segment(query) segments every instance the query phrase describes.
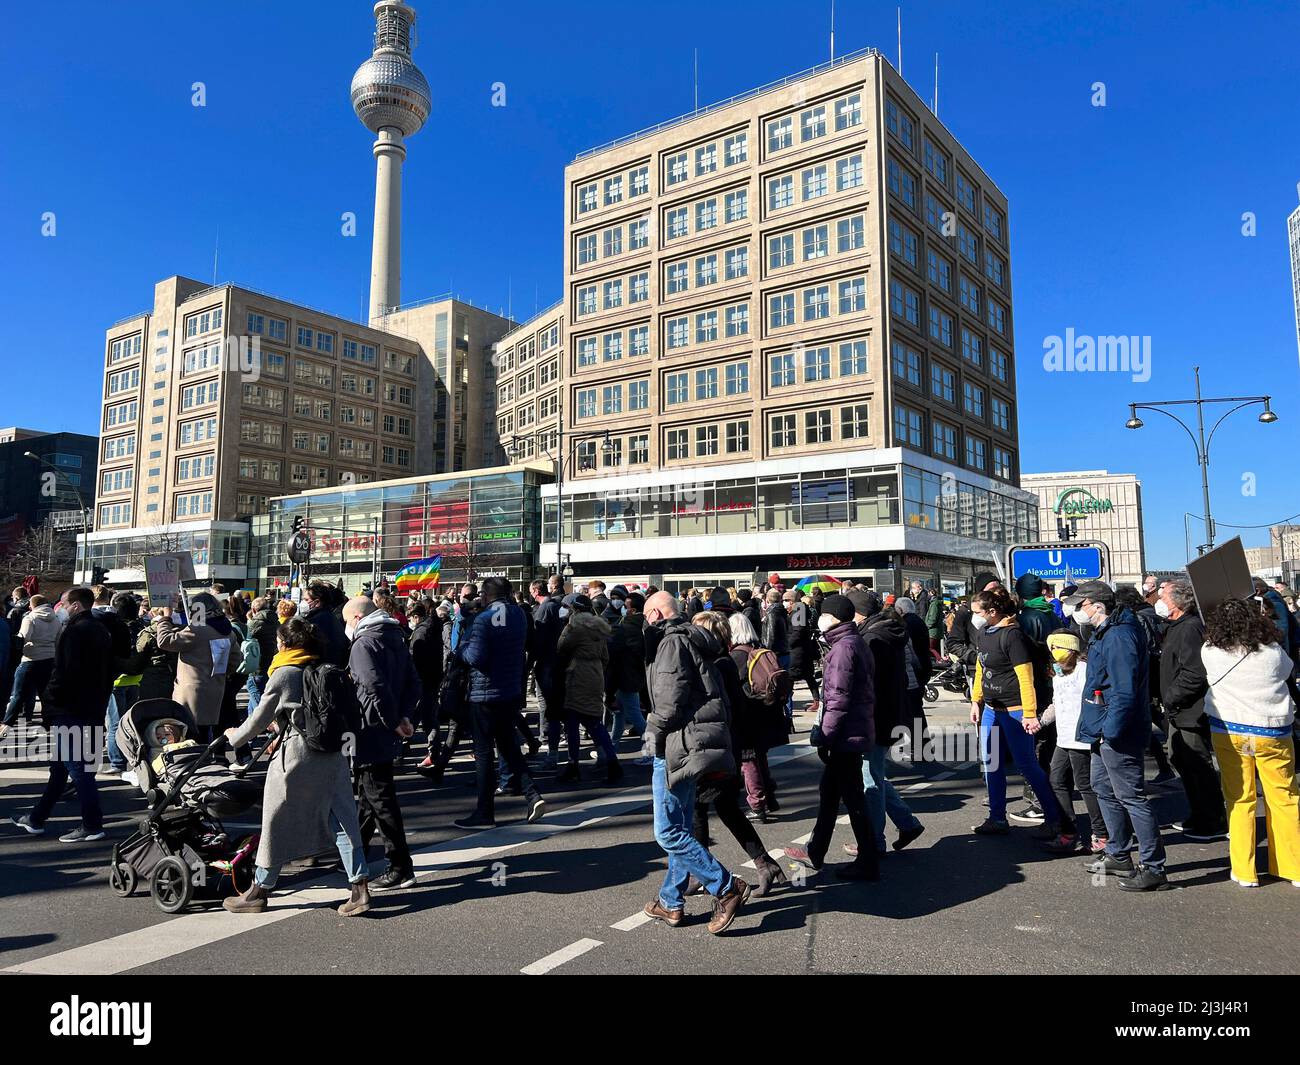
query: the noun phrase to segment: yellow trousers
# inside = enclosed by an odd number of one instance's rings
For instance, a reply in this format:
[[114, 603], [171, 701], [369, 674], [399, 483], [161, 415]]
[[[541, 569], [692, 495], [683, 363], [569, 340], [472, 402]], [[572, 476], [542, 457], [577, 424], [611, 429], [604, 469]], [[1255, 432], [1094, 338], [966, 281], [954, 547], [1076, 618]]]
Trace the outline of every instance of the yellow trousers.
[[1211, 735], [1220, 770], [1223, 793], [1228, 812], [1232, 874], [1238, 881], [1256, 883], [1256, 841], [1257, 773], [1265, 805], [1269, 874], [1292, 881], [1300, 881], [1300, 786], [1297, 782], [1294, 743], [1291, 737], [1269, 737], [1214, 731]]

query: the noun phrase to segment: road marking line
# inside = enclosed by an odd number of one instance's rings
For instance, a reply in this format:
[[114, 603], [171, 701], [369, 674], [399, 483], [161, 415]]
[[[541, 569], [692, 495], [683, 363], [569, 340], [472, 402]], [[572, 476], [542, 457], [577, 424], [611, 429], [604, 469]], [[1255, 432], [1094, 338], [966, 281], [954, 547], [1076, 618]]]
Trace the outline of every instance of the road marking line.
[[655, 920], [643, 911], [641, 911], [629, 917], [610, 926], [613, 929], [626, 932], [631, 931], [644, 924]]
[[519, 971], [525, 975], [543, 975], [599, 946], [603, 945], [601, 941], [588, 938], [584, 938], [529, 965]]

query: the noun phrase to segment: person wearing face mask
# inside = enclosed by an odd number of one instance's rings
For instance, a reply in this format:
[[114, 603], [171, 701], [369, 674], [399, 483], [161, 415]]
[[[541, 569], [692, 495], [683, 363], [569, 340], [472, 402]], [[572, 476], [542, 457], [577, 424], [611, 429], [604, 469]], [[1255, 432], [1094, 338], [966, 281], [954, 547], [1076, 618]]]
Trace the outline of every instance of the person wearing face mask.
[[[977, 632], [971, 624], [972, 613], [969, 601], [963, 601], [956, 609], [947, 633], [946, 646], [950, 657], [961, 662], [965, 670], [968, 684], [973, 679], [978, 653], [976, 640]], [[975, 594], [1002, 585], [997, 574], [990, 571], [980, 571], [973, 576], [971, 586]]]
[[50, 733], [52, 758], [45, 789], [30, 813], [12, 822], [29, 834], [40, 835], [55, 805], [63, 796], [70, 777], [81, 808], [81, 825], [60, 837], [60, 842], [93, 842], [104, 838], [105, 834], [93, 766], [102, 748], [104, 713], [117, 672], [110, 632], [92, 613], [94, 597], [89, 588], [75, 587], [66, 592], [56, 612], [64, 624], [56, 640], [53, 669], [41, 697], [42, 718]]
[[[1006, 814], [1006, 766], [1012, 759], [1031, 787], [1044, 816], [1044, 825], [1036, 831], [1036, 838], [1051, 838], [1058, 833], [1063, 813], [1051, 791], [1047, 776], [1036, 760], [1033, 737], [1041, 726], [1034, 674], [1034, 648], [1016, 621], [1016, 604], [1006, 590], [1000, 587], [977, 594], [972, 600], [972, 626], [979, 632], [976, 672], [972, 688], [971, 723], [979, 726], [981, 762], [989, 798], [989, 817], [972, 831], [979, 835], [1005, 835], [1009, 830]], [[995, 757], [993, 743], [1000, 747]]]
[[1162, 702], [1171, 727], [1170, 756], [1184, 787], [1190, 809], [1187, 819], [1172, 826], [1194, 842], [1208, 842], [1225, 838], [1227, 831], [1226, 811], [1219, 777], [1214, 765], [1210, 725], [1204, 708], [1208, 682], [1202, 655], [1205, 627], [1197, 610], [1192, 587], [1188, 580], [1163, 583], [1155, 609], [1165, 620], [1159, 681]]
[[306, 589], [303, 602], [304, 610], [298, 612], [298, 616], [314, 627], [323, 646], [322, 661], [344, 668], [349, 664], [349, 640], [345, 634], [343, 624], [332, 605], [337, 591], [325, 582], [312, 581]]
[[[1146, 634], [1130, 609], [1118, 606], [1113, 588], [1099, 580], [1083, 581], [1063, 603], [1080, 625], [1091, 625], [1094, 633], [1088, 648], [1088, 676], [1076, 738], [1091, 745], [1091, 782], [1106, 821], [1108, 842], [1104, 854], [1085, 866], [1092, 875], [1116, 874], [1123, 889], [1134, 891], [1160, 890], [1168, 886], [1164, 867], [1166, 857], [1157, 820], [1145, 787], [1144, 758], [1150, 741], [1149, 670]], [[1136, 837], [1140, 862], [1135, 865], [1129, 853]]]
[[[1090, 745], [1075, 738], [1087, 679], [1087, 665], [1078, 636], [1059, 629], [1047, 636], [1047, 647], [1051, 658], [1052, 680], [1051, 703], [1047, 712], [1054, 714], [1057, 737], [1049, 768], [1051, 787], [1064, 814], [1055, 838], [1047, 843], [1047, 849], [1056, 855], [1069, 855], [1087, 849], [1096, 854], [1103, 852], [1107, 841], [1106, 828], [1101, 809], [1091, 785]], [[1079, 792], [1087, 809], [1091, 838], [1091, 843], [1081, 842], [1074, 814], [1072, 789]]]
[[1158, 774], [1149, 782], [1153, 785], [1165, 784], [1176, 780], [1165, 749], [1166, 735], [1165, 715], [1160, 700], [1160, 675], [1162, 623], [1158, 612], [1142, 598], [1137, 588], [1128, 585], [1115, 588], [1116, 607], [1126, 607], [1131, 610], [1146, 636], [1149, 674], [1150, 709], [1152, 729], [1148, 752], [1155, 760]]

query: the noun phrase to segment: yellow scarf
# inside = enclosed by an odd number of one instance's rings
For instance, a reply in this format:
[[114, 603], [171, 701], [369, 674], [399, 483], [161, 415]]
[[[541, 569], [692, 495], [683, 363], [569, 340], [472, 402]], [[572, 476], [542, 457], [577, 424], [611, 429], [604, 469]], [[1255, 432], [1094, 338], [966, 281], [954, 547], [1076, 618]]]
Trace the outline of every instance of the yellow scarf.
[[287, 649], [277, 651], [268, 670], [268, 677], [281, 667], [288, 666], [304, 667], [316, 661], [318, 657], [301, 648]]

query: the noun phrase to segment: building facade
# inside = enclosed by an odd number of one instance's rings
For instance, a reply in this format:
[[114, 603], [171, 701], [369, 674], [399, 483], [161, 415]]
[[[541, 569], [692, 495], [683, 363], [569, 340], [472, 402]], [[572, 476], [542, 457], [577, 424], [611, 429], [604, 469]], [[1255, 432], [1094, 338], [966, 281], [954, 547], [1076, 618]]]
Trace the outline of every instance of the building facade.
[[[42, 527], [55, 515], [70, 519], [59, 523], [62, 535], [73, 536], [81, 531], [81, 519], [77, 516], [82, 504], [91, 509], [90, 519], [93, 527], [99, 438], [80, 434], [9, 427], [0, 429], [0, 554], [28, 530]], [[27, 451], [37, 456], [36, 460], [27, 457]]]
[[1038, 473], [1022, 475], [1022, 487], [1038, 494], [1038, 523], [1044, 543], [1061, 542], [1060, 523], [1068, 523], [1072, 540], [1096, 540], [1106, 543], [1110, 549], [1111, 581], [1118, 584], [1141, 584], [1146, 571], [1142, 515], [1141, 484], [1135, 475], [1094, 470], [1056, 473]]
[[1288, 235], [1291, 267], [1292, 271], [1293, 301], [1297, 332], [1297, 344], [1300, 349], [1300, 205], [1291, 214], [1288, 219]]

